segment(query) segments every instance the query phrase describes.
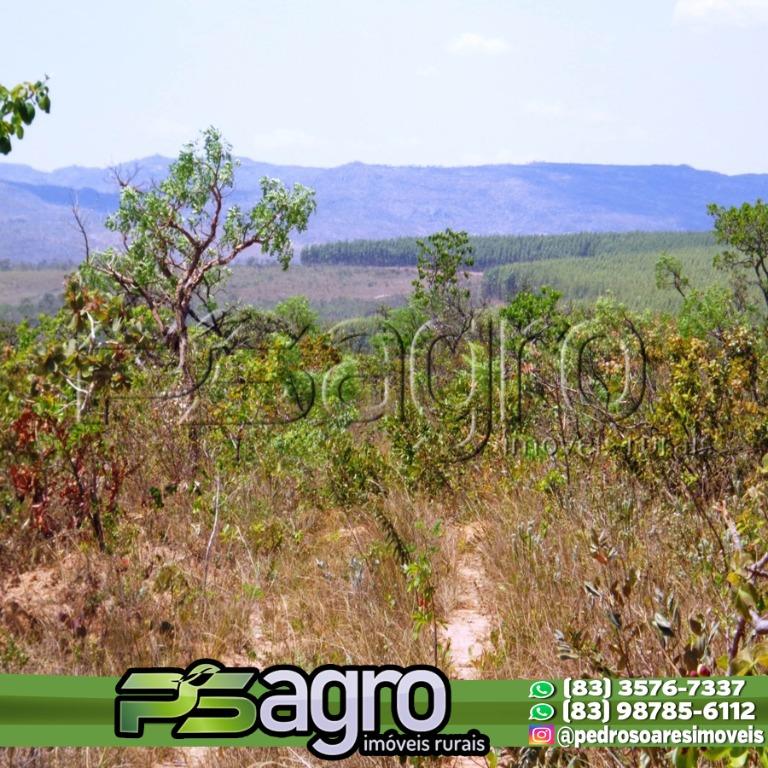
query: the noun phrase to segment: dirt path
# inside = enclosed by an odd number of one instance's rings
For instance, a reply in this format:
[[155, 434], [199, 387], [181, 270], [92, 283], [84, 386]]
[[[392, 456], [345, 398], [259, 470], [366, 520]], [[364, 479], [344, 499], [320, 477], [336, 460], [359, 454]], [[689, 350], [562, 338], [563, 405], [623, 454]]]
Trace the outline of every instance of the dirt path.
[[480, 556], [476, 551], [481, 534], [478, 524], [467, 524], [461, 531], [461, 550], [456, 575], [456, 592], [458, 596], [458, 603], [449, 616], [442, 633], [442, 643], [449, 644], [454, 677], [460, 679], [475, 679], [479, 676], [475, 663], [482, 653], [490, 632], [490, 623], [483, 609], [482, 602], [482, 593], [484, 589], [485, 576]]
[[[477, 663], [488, 641], [491, 625], [484, 610], [482, 597], [486, 579], [481, 558], [477, 551], [482, 535], [479, 525], [471, 522], [461, 529], [459, 545], [459, 555], [456, 572], [456, 592], [458, 599], [440, 634], [442, 645], [449, 645], [452, 670], [451, 677], [455, 679], [477, 679], [479, 675]], [[193, 747], [183, 750], [176, 750], [169, 760], [154, 764], [156, 768], [202, 768], [212, 756], [212, 751], [202, 747]], [[251, 631], [255, 647], [265, 650], [270, 647], [263, 634], [260, 608], [257, 603], [250, 616]], [[452, 768], [478, 768], [487, 764], [484, 758], [457, 757], [445, 762]], [[232, 658], [226, 659], [225, 663], [230, 664], [258, 663], [235, 654]]]
[[[476, 679], [480, 676], [476, 663], [482, 654], [490, 633], [491, 625], [483, 607], [482, 597], [486, 579], [481, 559], [477, 551], [482, 535], [479, 525], [473, 523], [463, 526], [460, 537], [460, 552], [456, 572], [456, 593], [459, 598], [454, 609], [449, 615], [441, 634], [442, 645], [450, 645], [452, 672], [451, 677], [459, 679]], [[449, 764], [454, 768], [476, 768], [487, 765], [484, 758], [456, 757]]]

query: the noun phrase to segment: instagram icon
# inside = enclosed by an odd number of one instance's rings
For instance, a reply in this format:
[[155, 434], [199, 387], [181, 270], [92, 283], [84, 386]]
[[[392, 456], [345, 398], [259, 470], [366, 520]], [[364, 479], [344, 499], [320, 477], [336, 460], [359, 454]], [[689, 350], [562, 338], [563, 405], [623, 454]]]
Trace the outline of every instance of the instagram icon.
[[549, 746], [555, 744], [555, 725], [529, 725], [529, 746]]

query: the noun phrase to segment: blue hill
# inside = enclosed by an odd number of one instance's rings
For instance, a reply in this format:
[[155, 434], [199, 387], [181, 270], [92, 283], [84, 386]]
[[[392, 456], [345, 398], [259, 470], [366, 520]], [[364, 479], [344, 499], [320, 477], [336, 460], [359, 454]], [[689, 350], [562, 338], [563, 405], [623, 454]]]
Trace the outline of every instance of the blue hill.
[[[428, 234], [449, 226], [476, 234], [550, 234], [584, 231], [685, 231], [710, 229], [707, 203], [734, 204], [768, 197], [768, 174], [725, 175], [684, 166], [637, 166], [542, 163], [464, 167], [399, 167], [353, 163], [333, 168], [279, 166], [242, 159], [231, 201], [246, 205], [259, 197], [259, 179], [265, 175], [310, 185], [317, 191], [318, 210], [298, 244]], [[75, 192], [85, 214], [96, 246], [109, 242], [102, 224], [105, 215], [117, 205], [116, 187], [107, 170], [73, 166], [45, 173], [23, 165], [1, 162], [0, 171], [0, 257], [14, 261], [77, 260], [82, 251], [78, 233], [72, 225], [71, 204]], [[163, 177], [170, 160], [155, 155], [130, 164], [139, 184]]]

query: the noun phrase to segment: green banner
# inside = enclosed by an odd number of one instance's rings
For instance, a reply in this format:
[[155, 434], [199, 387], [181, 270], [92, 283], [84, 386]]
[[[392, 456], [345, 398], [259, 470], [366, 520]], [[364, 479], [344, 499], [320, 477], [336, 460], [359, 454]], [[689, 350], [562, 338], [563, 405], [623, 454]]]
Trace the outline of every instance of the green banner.
[[[440, 707], [439, 672], [428, 678], [431, 668], [362, 667], [324, 668], [311, 674], [287, 666], [260, 670], [231, 669], [197, 663], [184, 670], [131, 670], [122, 678], [58, 676], [0, 675], [0, 747], [208, 746], [306, 746], [311, 737], [330, 729], [333, 743], [353, 727], [359, 733], [420, 736], [417, 727], [403, 728], [403, 723], [424, 723]], [[430, 734], [485, 735], [493, 747], [518, 746], [726, 746], [761, 747], [768, 728], [768, 679], [761, 677], [646, 680], [543, 680], [447, 681], [446, 721]], [[292, 691], [301, 700], [301, 686], [273, 682], [281, 674], [287, 679], [306, 680], [315, 703], [305, 708], [310, 724], [304, 732], [281, 735], [266, 732], [268, 697]], [[365, 718], [374, 711], [370, 693], [354, 687], [376, 679], [377, 670], [388, 670], [392, 684], [377, 689], [378, 712], [375, 730], [366, 730]], [[297, 707], [272, 699], [272, 716], [297, 716]], [[433, 692], [422, 680], [437, 681]], [[413, 683], [411, 698], [403, 687]]]

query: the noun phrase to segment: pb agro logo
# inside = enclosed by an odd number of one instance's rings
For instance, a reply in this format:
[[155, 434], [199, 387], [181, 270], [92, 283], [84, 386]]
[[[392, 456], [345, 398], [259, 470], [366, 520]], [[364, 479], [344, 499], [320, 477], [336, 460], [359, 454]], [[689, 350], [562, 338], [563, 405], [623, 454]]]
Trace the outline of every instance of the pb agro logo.
[[[200, 738], [242, 738], [257, 731], [273, 737], [308, 736], [307, 749], [317, 757], [333, 760], [345, 758], [356, 752], [369, 755], [482, 756], [490, 750], [489, 738], [475, 730], [462, 734], [441, 734], [451, 716], [450, 682], [440, 670], [427, 666], [346, 666], [324, 665], [310, 673], [291, 665], [264, 668], [227, 668], [216, 661], [202, 658], [186, 668], [131, 668], [116, 685], [115, 734], [122, 739], [141, 739], [147, 723], [164, 723], [171, 726], [170, 735], [179, 741]], [[389, 711], [396, 730], [381, 731], [382, 691], [389, 690]]]

